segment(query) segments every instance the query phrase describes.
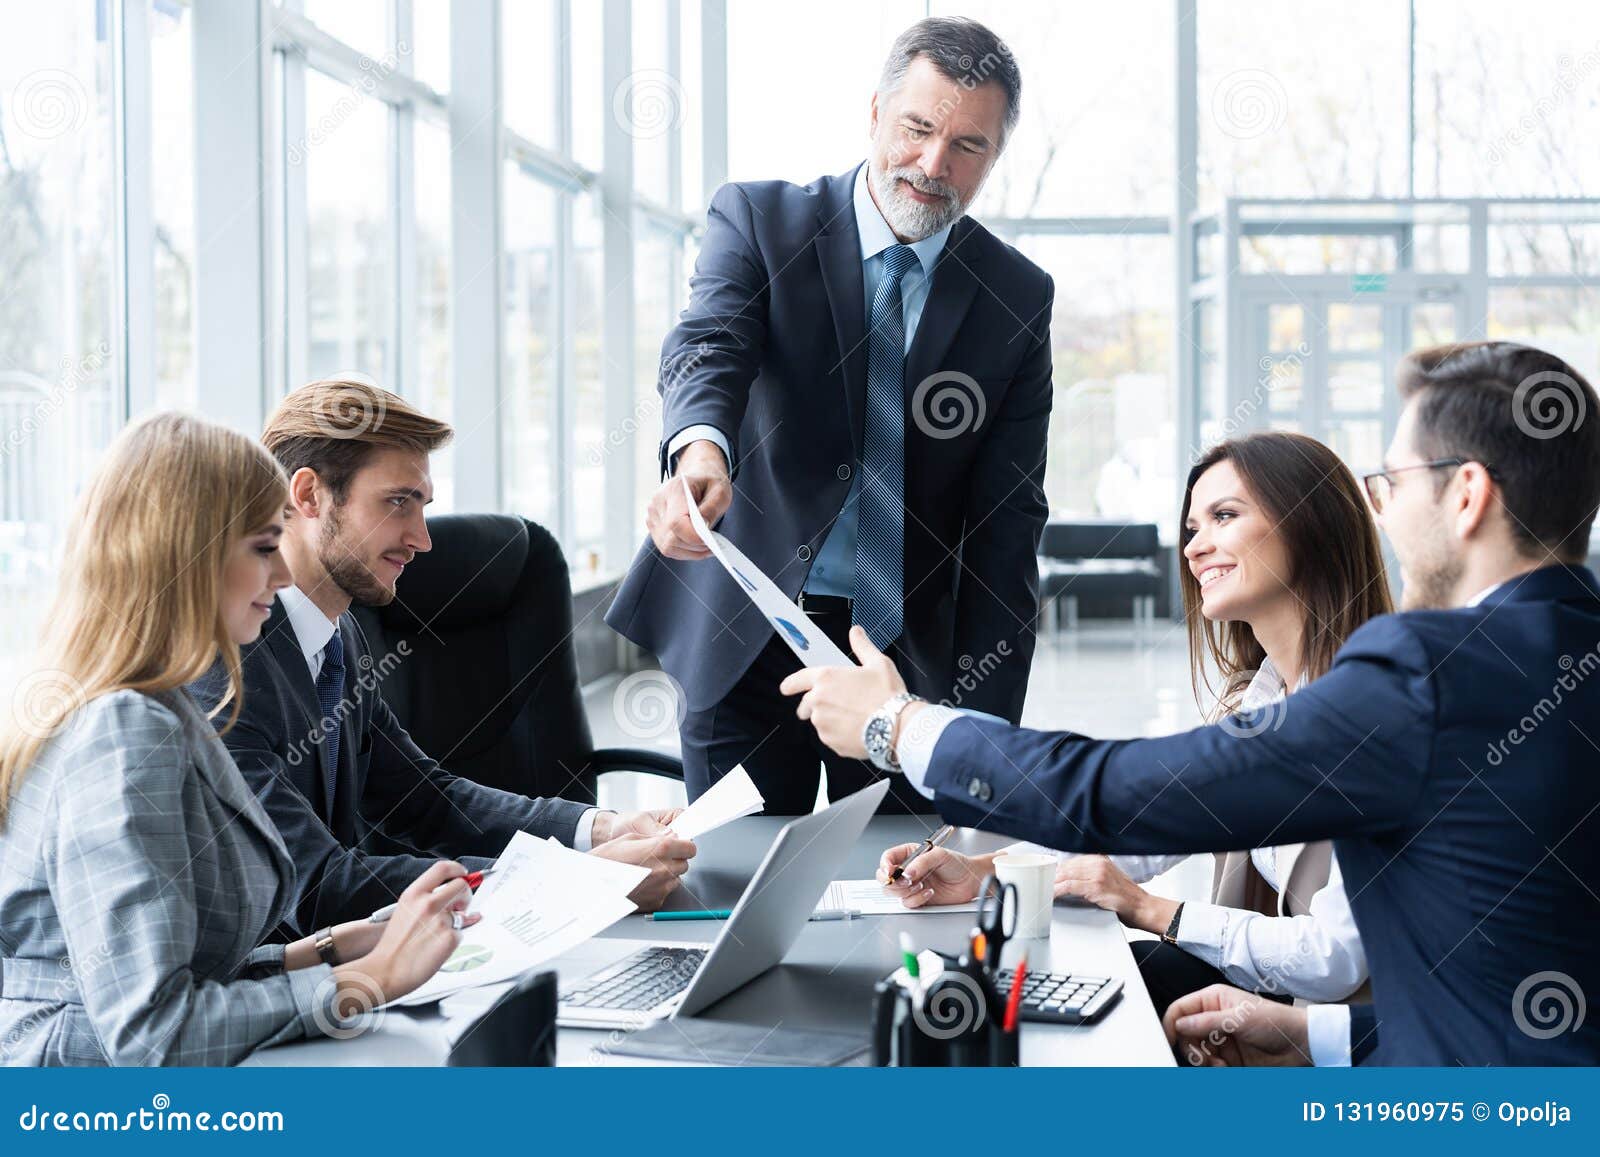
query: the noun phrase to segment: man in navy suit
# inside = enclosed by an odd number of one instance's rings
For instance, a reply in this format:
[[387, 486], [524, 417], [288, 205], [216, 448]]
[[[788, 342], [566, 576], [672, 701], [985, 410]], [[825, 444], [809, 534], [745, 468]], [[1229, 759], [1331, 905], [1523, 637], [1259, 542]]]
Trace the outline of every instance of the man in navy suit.
[[[1420, 350], [1401, 365], [1399, 386], [1406, 405], [1382, 471], [1367, 477], [1368, 493], [1403, 568], [1405, 613], [1373, 618], [1350, 637], [1329, 672], [1281, 704], [1279, 719], [1258, 716], [1161, 739], [1116, 741], [1024, 730], [913, 702], [888, 731], [888, 752], [950, 822], [992, 829], [1062, 849], [1107, 852], [1202, 852], [1332, 838], [1370, 967], [1374, 1004], [1353, 1012], [1344, 1006], [1285, 1007], [1218, 985], [1169, 1008], [1167, 1030], [1197, 1056], [1219, 1062], [1346, 1063], [1370, 1049], [1380, 1064], [1600, 1064], [1600, 1026], [1579, 1011], [1600, 989], [1600, 607], [1600, 580], [1583, 565], [1600, 494], [1600, 409], [1592, 387], [1557, 357], [1509, 342]], [[806, 692], [798, 710], [837, 751], [859, 754], [883, 723], [879, 705], [903, 688], [892, 664], [858, 639], [863, 669], [808, 669], [785, 682], [786, 693]], [[927, 867], [912, 865], [910, 889]]]
[[[656, 654], [686, 694], [680, 735], [691, 799], [741, 762], [764, 793], [769, 814], [809, 813], [824, 760], [835, 800], [879, 776], [868, 764], [828, 753], [791, 713], [776, 686], [800, 664], [691, 528], [684, 481], [708, 523], [716, 524], [841, 646], [854, 622], [895, 655], [919, 693], [1017, 720], [1024, 700], [1037, 608], [1037, 544], [1047, 512], [1042, 486], [1052, 389], [1049, 329], [1054, 285], [1045, 273], [963, 214], [991, 170], [1019, 113], [1020, 77], [1007, 47], [982, 25], [963, 19], [927, 19], [897, 39], [871, 104], [871, 152], [864, 165], [803, 187], [776, 181], [727, 184], [712, 199], [688, 307], [664, 344], [660, 381], [664, 412], [660, 462], [665, 480], [646, 511], [649, 534], [606, 619], [617, 631]], [[927, 802], [898, 782], [884, 810], [928, 810]]]

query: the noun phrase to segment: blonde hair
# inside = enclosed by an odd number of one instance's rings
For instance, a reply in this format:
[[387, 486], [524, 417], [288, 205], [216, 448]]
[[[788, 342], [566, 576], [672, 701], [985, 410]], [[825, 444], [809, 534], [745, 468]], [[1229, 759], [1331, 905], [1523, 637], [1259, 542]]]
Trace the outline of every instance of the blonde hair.
[[126, 689], [149, 694], [180, 687], [206, 674], [220, 654], [228, 675], [228, 690], [216, 710], [232, 702], [228, 727], [237, 719], [242, 691], [239, 649], [227, 632], [220, 607], [224, 565], [238, 541], [280, 518], [288, 495], [285, 474], [268, 452], [249, 437], [188, 415], [163, 412], [129, 427], [114, 441], [78, 503], [68, 533], [58, 586], [33, 673], [23, 677], [0, 739], [0, 825], [24, 772], [77, 708], [100, 696]]
[[332, 492], [335, 502], [342, 503], [351, 480], [377, 448], [395, 448], [427, 454], [447, 444], [454, 435], [451, 425], [428, 416], [392, 392], [364, 382], [345, 379], [329, 379], [310, 383], [290, 393], [273, 412], [263, 432], [262, 442], [290, 475], [309, 466]]

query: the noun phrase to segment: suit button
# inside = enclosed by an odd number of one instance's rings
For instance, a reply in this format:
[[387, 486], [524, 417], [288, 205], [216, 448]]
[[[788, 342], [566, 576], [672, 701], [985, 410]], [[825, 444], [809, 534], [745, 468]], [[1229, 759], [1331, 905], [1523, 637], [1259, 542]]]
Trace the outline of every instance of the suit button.
[[974, 797], [979, 797], [984, 785], [979, 779], [974, 778], [969, 781], [968, 790], [969, 796]]
[[980, 784], [980, 799], [986, 802], [990, 800], [992, 793], [992, 788], [987, 782]]
[[851, 467], [847, 464], [842, 464], [838, 466], [836, 473], [839, 480], [848, 480], [851, 475]]
[[808, 561], [811, 557], [811, 551], [809, 547], [805, 545], [801, 545], [797, 551], [797, 556], [800, 561]]

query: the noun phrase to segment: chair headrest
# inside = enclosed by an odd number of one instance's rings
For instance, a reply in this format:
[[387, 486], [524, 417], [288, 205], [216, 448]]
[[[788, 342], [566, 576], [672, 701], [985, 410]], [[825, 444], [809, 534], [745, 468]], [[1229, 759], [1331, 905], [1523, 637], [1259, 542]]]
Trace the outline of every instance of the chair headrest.
[[456, 629], [484, 620], [503, 618], [514, 605], [540, 606], [531, 588], [554, 575], [566, 580], [566, 567], [557, 543], [543, 528], [515, 516], [496, 514], [451, 514], [427, 519], [433, 549], [417, 555], [399, 580], [397, 599], [377, 612], [385, 626], [401, 631], [416, 631], [425, 624], [432, 629]]

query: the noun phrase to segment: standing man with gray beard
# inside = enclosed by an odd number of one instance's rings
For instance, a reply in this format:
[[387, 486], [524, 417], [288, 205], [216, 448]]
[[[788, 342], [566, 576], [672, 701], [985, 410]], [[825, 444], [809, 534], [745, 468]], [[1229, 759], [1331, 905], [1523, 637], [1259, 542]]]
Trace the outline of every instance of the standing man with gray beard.
[[[724, 185], [712, 199], [687, 309], [664, 343], [660, 376], [664, 421], [659, 455], [664, 481], [646, 510], [649, 534], [606, 619], [616, 630], [654, 653], [683, 689], [682, 745], [690, 799], [741, 762], [761, 789], [770, 815], [810, 812], [825, 761], [829, 796], [836, 800], [882, 775], [887, 765], [836, 757], [798, 720], [777, 685], [801, 665], [693, 531], [684, 482], [706, 520], [728, 536], [849, 654], [853, 624], [896, 658], [913, 693], [1019, 721], [1031, 662], [1037, 606], [1037, 543], [1048, 512], [1042, 489], [1052, 388], [1049, 330], [1054, 286], [1049, 276], [964, 214], [993, 168], [1020, 113], [1020, 75], [1008, 48], [986, 27], [967, 19], [931, 18], [897, 38], [870, 103], [870, 153], [863, 165], [804, 187], [774, 180]], [[897, 780], [884, 810], [927, 811], [927, 802]]]

